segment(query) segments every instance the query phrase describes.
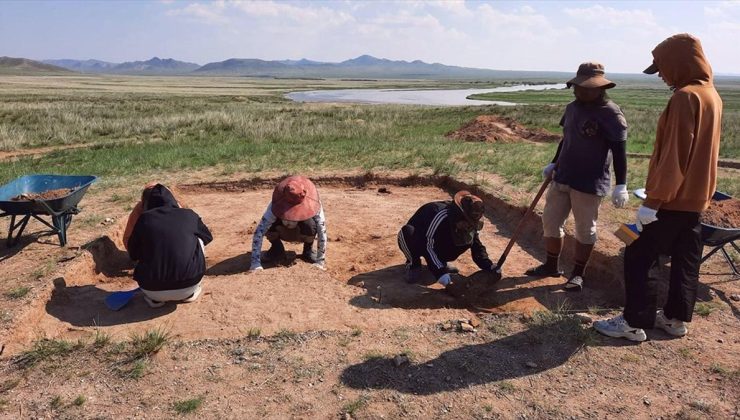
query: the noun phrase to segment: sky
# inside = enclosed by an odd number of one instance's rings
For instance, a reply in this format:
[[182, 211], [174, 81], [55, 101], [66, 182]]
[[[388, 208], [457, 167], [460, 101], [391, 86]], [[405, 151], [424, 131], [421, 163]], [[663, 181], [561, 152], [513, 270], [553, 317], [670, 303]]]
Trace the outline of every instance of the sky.
[[232, 1], [146, 0], [86, 1], [30, 1], [0, 0], [0, 56], [21, 57], [33, 59], [96, 59], [114, 62], [145, 60], [155, 56], [203, 64], [233, 58], [254, 58], [273, 60], [305, 58], [318, 61], [339, 62], [364, 54], [395, 60], [419, 60], [459, 66], [506, 70], [575, 71], [580, 62], [593, 60], [603, 62], [607, 72], [639, 73], [652, 61], [651, 51], [660, 41], [675, 33], [687, 32], [699, 37], [715, 73], [740, 74], [740, 1], [588, 1], [381, 1]]

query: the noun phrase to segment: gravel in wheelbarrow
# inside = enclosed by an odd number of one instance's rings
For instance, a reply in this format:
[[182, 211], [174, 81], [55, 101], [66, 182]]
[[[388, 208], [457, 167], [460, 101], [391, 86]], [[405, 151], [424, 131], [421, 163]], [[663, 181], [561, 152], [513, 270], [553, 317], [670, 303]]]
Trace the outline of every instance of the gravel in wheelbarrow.
[[63, 188], [57, 189], [49, 190], [37, 193], [23, 193], [11, 198], [11, 201], [21, 201], [44, 200], [52, 200], [65, 197], [75, 191], [75, 189]]

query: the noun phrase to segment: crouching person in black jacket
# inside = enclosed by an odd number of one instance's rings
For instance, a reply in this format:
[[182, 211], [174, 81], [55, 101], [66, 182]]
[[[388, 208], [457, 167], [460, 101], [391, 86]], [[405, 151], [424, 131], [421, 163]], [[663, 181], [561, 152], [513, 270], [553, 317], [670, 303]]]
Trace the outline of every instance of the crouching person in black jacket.
[[428, 203], [420, 207], [398, 234], [398, 244], [407, 261], [407, 283], [417, 283], [421, 274], [421, 257], [425, 258], [428, 267], [439, 283], [445, 286], [445, 290], [454, 296], [459, 296], [464, 289], [464, 285], [454, 280], [449, 274], [456, 274], [460, 271], [447, 263], [456, 259], [470, 248], [474, 261], [481, 270], [493, 272], [495, 266], [488, 257], [485, 246], [481, 243], [478, 232], [483, 226], [484, 205], [481, 199], [467, 191], [460, 191], [454, 196], [454, 200]]
[[164, 185], [158, 184], [142, 195], [143, 212], [137, 221], [128, 242], [128, 251], [131, 259], [137, 262], [133, 277], [143, 292], [145, 301], [153, 308], [159, 307], [168, 301], [176, 301], [191, 302], [196, 300], [201, 292], [201, 280], [205, 273], [205, 261], [204, 246], [212, 241], [212, 235], [198, 215], [191, 209], [180, 208], [171, 192]]

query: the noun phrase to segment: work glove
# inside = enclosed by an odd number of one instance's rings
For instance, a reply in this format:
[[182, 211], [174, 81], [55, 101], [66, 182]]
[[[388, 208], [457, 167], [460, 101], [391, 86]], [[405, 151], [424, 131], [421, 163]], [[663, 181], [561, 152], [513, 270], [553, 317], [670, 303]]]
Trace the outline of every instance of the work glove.
[[549, 179], [553, 178], [555, 173], [556, 165], [555, 163], [550, 163], [544, 167], [542, 174], [543, 176], [543, 180], [545, 179]]
[[649, 224], [658, 220], [657, 215], [657, 210], [641, 205], [637, 212], [636, 228], [637, 226], [638, 231], [642, 232], [644, 225]]
[[623, 208], [628, 201], [629, 197], [626, 184], [615, 185], [612, 195], [612, 201], [613, 205], [617, 208]]
[[253, 263], [250, 267], [249, 272], [252, 273], [263, 270], [263, 268], [259, 262], [257, 263]]

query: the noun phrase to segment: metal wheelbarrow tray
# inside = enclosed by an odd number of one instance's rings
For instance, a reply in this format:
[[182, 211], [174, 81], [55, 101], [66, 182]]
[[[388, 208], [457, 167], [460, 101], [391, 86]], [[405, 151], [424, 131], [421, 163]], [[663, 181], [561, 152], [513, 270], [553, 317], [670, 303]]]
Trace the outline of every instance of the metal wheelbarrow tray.
[[[740, 254], [740, 248], [733, 241], [740, 239], [740, 227], [727, 228], [719, 227], [704, 223], [702, 223], [701, 230], [702, 243], [707, 246], [714, 248], [701, 259], [702, 263], [718, 251], [721, 251], [726, 261], [731, 266], [734, 275], [740, 275], [740, 273], [727, 252], [724, 248], [725, 245], [729, 244]], [[712, 200], [717, 201], [721, 201], [733, 198], [724, 193], [718, 191], [713, 194]]]
[[[0, 187], [0, 217], [9, 216], [11, 217], [7, 240], [7, 247], [14, 246], [31, 218], [35, 219], [47, 226], [58, 235], [61, 247], [67, 244], [66, 233], [73, 215], [79, 213], [77, 205], [81, 200], [89, 187], [97, 178], [93, 176], [37, 175], [28, 175], [16, 179]], [[40, 199], [15, 201], [11, 199], [21, 194], [36, 194], [55, 189], [71, 189], [70, 193], [62, 197], [46, 200]], [[51, 224], [39, 216], [51, 216]], [[22, 218], [16, 224], [16, 217]]]

